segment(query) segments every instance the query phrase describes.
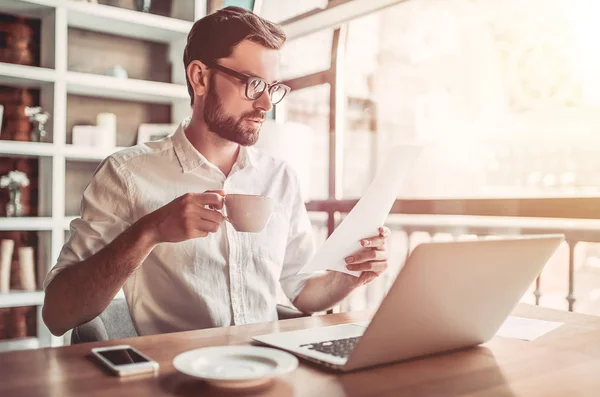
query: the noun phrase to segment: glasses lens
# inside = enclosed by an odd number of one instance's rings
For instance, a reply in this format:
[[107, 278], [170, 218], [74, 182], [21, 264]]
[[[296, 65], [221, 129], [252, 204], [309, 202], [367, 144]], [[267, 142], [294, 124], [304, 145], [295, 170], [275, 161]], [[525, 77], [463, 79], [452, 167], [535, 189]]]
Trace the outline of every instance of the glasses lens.
[[270, 95], [272, 104], [276, 104], [280, 102], [286, 95], [288, 91], [286, 87], [282, 85], [277, 84], [271, 88]]
[[247, 86], [246, 93], [249, 99], [258, 99], [262, 94], [265, 90], [267, 86], [265, 82], [261, 79], [257, 78], [252, 78], [248, 80]]

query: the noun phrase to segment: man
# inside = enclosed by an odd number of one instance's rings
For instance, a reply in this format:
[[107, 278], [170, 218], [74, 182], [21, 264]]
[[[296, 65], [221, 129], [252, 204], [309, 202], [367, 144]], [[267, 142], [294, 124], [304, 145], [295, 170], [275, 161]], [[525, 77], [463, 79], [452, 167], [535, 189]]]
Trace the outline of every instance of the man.
[[[62, 250], [57, 264], [46, 278], [43, 319], [53, 334], [58, 335], [99, 315], [122, 287], [137, 331], [141, 335], [276, 320], [276, 296], [278, 284], [297, 308], [307, 313], [325, 310], [339, 302], [357, 287], [374, 279], [388, 267], [385, 243], [389, 230], [382, 227], [380, 235], [363, 241], [364, 250], [347, 259], [349, 269], [363, 272], [359, 278], [342, 273], [297, 274], [313, 253], [312, 230], [295, 175], [285, 163], [268, 156], [251, 147], [258, 139], [260, 127], [272, 105], [283, 99], [289, 88], [277, 82], [279, 51], [286, 37], [280, 28], [240, 8], [228, 7], [196, 22], [189, 34], [184, 56], [188, 86], [192, 104], [192, 116], [169, 138], [124, 150], [108, 158], [100, 165], [84, 193], [80, 217], [71, 224], [71, 237]], [[277, 204], [265, 229], [259, 233], [237, 233], [219, 211], [226, 193], [262, 194], [274, 198]]]

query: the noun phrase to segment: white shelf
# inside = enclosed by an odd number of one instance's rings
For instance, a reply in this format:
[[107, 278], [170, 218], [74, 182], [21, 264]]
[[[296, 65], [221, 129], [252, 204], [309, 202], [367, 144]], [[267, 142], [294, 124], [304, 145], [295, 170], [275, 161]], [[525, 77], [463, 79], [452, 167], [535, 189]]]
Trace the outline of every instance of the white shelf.
[[0, 217], [0, 231], [47, 231], [52, 230], [53, 226], [53, 222], [52, 218], [48, 217]]
[[41, 18], [52, 12], [59, 7], [64, 7], [67, 12], [67, 22], [68, 26], [87, 30], [157, 42], [169, 43], [186, 37], [194, 22], [105, 5], [77, 1], [63, 0], [2, 0], [2, 11], [10, 14], [33, 18]]
[[103, 148], [99, 148], [88, 146], [84, 146], [66, 145], [61, 148], [51, 143], [27, 142], [0, 140], [0, 155], [4, 155], [18, 157], [52, 157], [61, 154], [68, 160], [83, 161], [101, 161], [110, 155], [126, 147]]
[[[66, 76], [67, 88], [67, 93], [96, 97], [111, 98], [144, 102], [169, 104], [175, 101], [186, 101], [190, 99], [185, 85], [133, 79], [123, 79], [110, 76], [76, 72], [67, 72]], [[4, 85], [39, 88], [47, 84], [51, 84], [57, 80], [56, 72], [52, 69], [38, 67], [8, 64], [0, 62], [0, 85]]]
[[56, 0], [2, 0], [2, 11], [9, 14], [32, 18], [39, 18], [47, 15], [54, 10], [56, 4]]
[[106, 148], [97, 148], [88, 146], [84, 146], [66, 145], [63, 152], [67, 160], [80, 161], [101, 161], [110, 155], [120, 150], [124, 149], [124, 147]]
[[43, 304], [44, 300], [44, 291], [14, 291], [14, 290], [7, 294], [0, 294], [0, 308], [7, 308], [25, 306], [39, 306]]
[[56, 79], [56, 73], [53, 69], [31, 66], [19, 65], [1, 62], [0, 63], [0, 85], [9, 85], [25, 87], [33, 87], [38, 88], [43, 85], [53, 83]]
[[67, 93], [87, 96], [120, 99], [143, 102], [170, 104], [175, 101], [189, 100], [189, 95], [185, 85], [130, 79], [125, 79], [109, 76], [86, 73], [74, 72], [66, 72]]
[[52, 157], [56, 152], [56, 148], [52, 143], [30, 142], [11, 141], [5, 140], [0, 140], [0, 154], [12, 156], [33, 157]]
[[[169, 48], [167, 58], [173, 65], [172, 77], [178, 82], [185, 72], [181, 63], [181, 52], [193, 23], [188, 21], [86, 2], [70, 0], [0, 0], [0, 12], [39, 19], [41, 23], [42, 46], [41, 61], [46, 68], [0, 63], [0, 85], [4, 85], [40, 89], [40, 104], [53, 112], [50, 121], [54, 143], [22, 142], [0, 140], [0, 156], [40, 158], [39, 165], [40, 186], [39, 197], [40, 213], [46, 214], [51, 213], [53, 217], [34, 217], [0, 218], [0, 230], [12, 230], [41, 231], [43, 236], [39, 249], [41, 256], [40, 262], [45, 264], [40, 273], [51, 269], [59, 255], [72, 217], [65, 216], [65, 195], [70, 194], [66, 185], [67, 166], [68, 161], [100, 161], [122, 148], [118, 147], [105, 149], [69, 145], [66, 141], [68, 94], [146, 103], [171, 104], [171, 118], [178, 120], [189, 114], [189, 97], [186, 84], [173, 84], [133, 79], [121, 79], [110, 76], [68, 71], [69, 27], [167, 44]], [[63, 345], [62, 340], [53, 337], [39, 317], [37, 337], [0, 342], [0, 351]], [[0, 296], [0, 307], [39, 306], [43, 304], [44, 291], [13, 291]], [[206, 5], [205, 0], [193, 0], [194, 19], [203, 16]], [[178, 3], [180, 16], [191, 4], [183, 8]], [[123, 298], [122, 290], [115, 299]]]
[[67, 20], [69, 26], [88, 30], [157, 42], [170, 42], [187, 37], [193, 23], [189, 21], [182, 20], [110, 6], [65, 0], [64, 4], [67, 10]]
[[0, 340], [0, 352], [5, 352], [10, 351], [31, 349], [35, 349], [39, 348], [39, 340], [34, 337], [29, 337], [25, 338], [12, 339], [4, 340]]

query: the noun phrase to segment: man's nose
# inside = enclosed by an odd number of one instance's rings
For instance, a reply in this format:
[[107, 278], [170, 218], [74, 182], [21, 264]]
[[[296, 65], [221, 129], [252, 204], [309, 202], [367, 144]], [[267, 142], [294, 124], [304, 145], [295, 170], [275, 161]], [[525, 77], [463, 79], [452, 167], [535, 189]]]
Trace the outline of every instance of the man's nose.
[[265, 90], [265, 91], [259, 98], [254, 101], [254, 107], [263, 110], [267, 112], [271, 110], [273, 106], [270, 97], [268, 90]]

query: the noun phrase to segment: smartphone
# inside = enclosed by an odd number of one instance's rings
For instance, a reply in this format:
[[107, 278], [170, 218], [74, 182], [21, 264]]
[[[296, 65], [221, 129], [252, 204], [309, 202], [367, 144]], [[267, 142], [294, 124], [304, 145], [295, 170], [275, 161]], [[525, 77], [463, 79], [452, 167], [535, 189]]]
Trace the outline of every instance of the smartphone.
[[118, 345], [116, 346], [100, 347], [91, 349], [93, 355], [114, 374], [120, 376], [126, 376], [130, 375], [155, 372], [160, 368], [157, 362], [146, 356], [131, 346], [127, 345]]

